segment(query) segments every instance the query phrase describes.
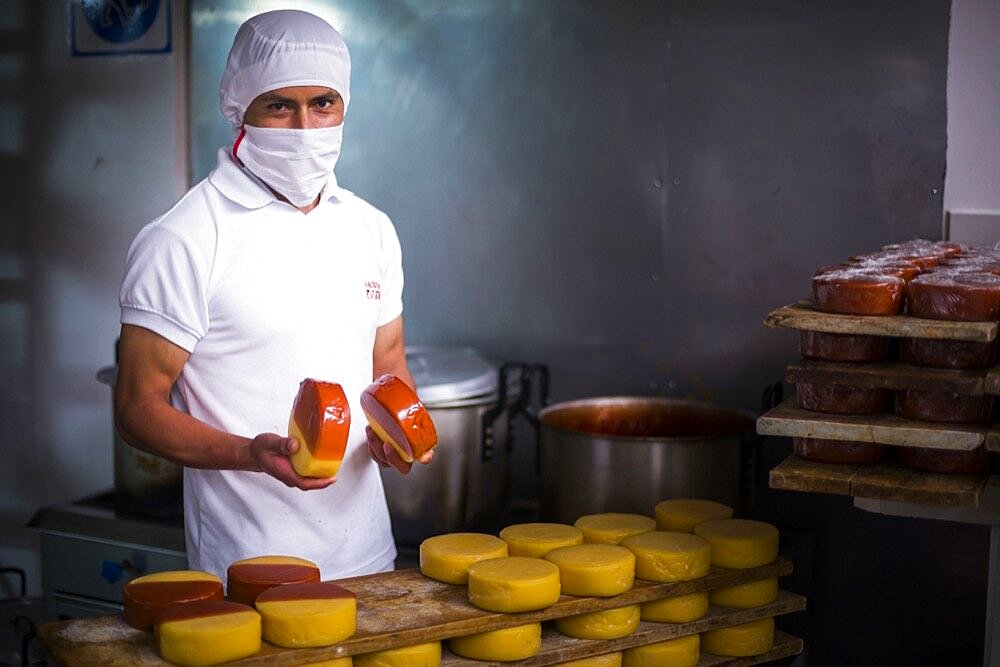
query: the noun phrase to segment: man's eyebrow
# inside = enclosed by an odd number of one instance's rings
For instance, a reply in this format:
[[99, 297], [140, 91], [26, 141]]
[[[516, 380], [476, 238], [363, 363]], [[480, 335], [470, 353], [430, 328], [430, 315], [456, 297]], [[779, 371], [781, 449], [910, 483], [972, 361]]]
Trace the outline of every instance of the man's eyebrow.
[[330, 91], [313, 97], [310, 101], [317, 101], [321, 100], [330, 99], [335, 100], [340, 98], [341, 96], [338, 92], [334, 90], [330, 90]]
[[266, 103], [281, 102], [286, 103], [290, 103], [293, 101], [291, 98], [283, 96], [273, 92], [269, 92], [261, 95], [261, 100]]

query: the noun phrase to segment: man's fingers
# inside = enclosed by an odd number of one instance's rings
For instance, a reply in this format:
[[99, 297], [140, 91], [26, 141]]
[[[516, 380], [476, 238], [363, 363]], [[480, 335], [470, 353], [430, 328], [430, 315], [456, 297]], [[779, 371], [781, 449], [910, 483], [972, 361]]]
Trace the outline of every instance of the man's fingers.
[[383, 450], [385, 457], [390, 465], [402, 474], [407, 474], [410, 470], [413, 464], [403, 461], [398, 452], [389, 443], [383, 443]]

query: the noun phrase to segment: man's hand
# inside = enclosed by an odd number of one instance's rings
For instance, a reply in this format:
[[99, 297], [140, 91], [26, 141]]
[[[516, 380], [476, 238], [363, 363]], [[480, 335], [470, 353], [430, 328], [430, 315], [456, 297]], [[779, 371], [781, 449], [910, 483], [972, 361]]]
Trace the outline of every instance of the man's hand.
[[[370, 455], [380, 466], [385, 467], [391, 466], [404, 475], [410, 471], [412, 464], [402, 460], [395, 448], [391, 444], [383, 442], [370, 426], [366, 426], [365, 431]], [[430, 463], [434, 456], [434, 449], [430, 449], [416, 461], [425, 465]]]
[[305, 490], [312, 490], [326, 488], [334, 482], [336, 478], [316, 478], [302, 477], [297, 473], [292, 465], [290, 456], [295, 453], [300, 445], [296, 439], [271, 433], [262, 433], [255, 437], [250, 443], [249, 447], [251, 456], [261, 471], [270, 475], [290, 487]]

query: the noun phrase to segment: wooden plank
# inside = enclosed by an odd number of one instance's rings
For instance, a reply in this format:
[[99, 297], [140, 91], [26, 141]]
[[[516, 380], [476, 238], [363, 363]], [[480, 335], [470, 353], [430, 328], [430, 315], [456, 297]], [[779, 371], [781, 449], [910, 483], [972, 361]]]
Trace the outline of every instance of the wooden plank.
[[771, 471], [769, 486], [774, 489], [843, 495], [864, 498], [939, 505], [945, 506], [978, 508], [988, 478], [984, 475], [954, 475], [923, 472], [888, 463], [869, 465], [850, 465], [828, 464], [807, 461], [793, 454]]
[[856, 465], [833, 465], [813, 462], [793, 455], [789, 457], [769, 472], [769, 487], [775, 489], [841, 495], [851, 495], [851, 481], [860, 468]]
[[902, 315], [894, 316], [862, 316], [825, 313], [815, 310], [808, 301], [801, 301], [769, 312], [763, 322], [766, 326], [831, 333], [862, 334], [896, 337], [906, 337], [965, 340], [980, 342], [990, 342], [996, 337], [998, 326], [996, 322], [963, 322], [925, 319]]
[[[707, 576], [695, 581], [663, 583], [636, 580], [632, 589], [618, 596], [607, 598], [562, 596], [557, 603], [543, 610], [516, 614], [506, 614], [483, 611], [468, 603], [466, 587], [442, 583], [422, 576], [417, 568], [344, 579], [337, 582], [358, 595], [357, 631], [351, 638], [335, 646], [316, 649], [284, 649], [266, 644], [258, 654], [238, 664], [281, 665], [323, 660], [426, 642], [545, 620], [719, 588], [787, 575], [792, 571], [792, 562], [780, 557], [773, 564], [748, 570], [713, 568]], [[131, 628], [118, 615], [70, 620], [41, 626], [38, 633], [41, 643], [53, 658], [66, 664], [141, 665], [163, 665], [153, 650], [151, 635]]]
[[984, 443], [987, 426], [908, 421], [891, 414], [865, 415], [834, 415], [808, 411], [797, 407], [796, 398], [793, 396], [757, 419], [757, 432], [762, 435], [850, 440], [900, 446], [918, 447], [964, 451], [970, 451]]
[[[502, 663], [506, 665], [521, 667], [538, 667], [627, 649], [769, 617], [805, 610], [806, 601], [804, 597], [780, 590], [778, 598], [774, 603], [751, 609], [738, 609], [712, 606], [703, 618], [689, 623], [679, 624], [641, 622], [639, 628], [632, 634], [624, 638], [612, 640], [583, 640], [571, 638], [561, 634], [553, 628], [543, 628], [543, 648], [534, 656], [525, 660]], [[447, 650], [441, 667], [482, 667], [484, 662], [460, 657]], [[734, 663], [709, 662], [713, 665]], [[710, 656], [714, 659], [722, 656]]]
[[890, 464], [876, 464], [871, 466], [862, 466], [851, 482], [851, 495], [856, 497], [960, 507], [978, 508], [981, 495], [986, 483], [986, 475], [968, 475], [929, 473]]
[[787, 367], [785, 379], [788, 383], [810, 382], [887, 389], [925, 389], [932, 387], [936, 390], [969, 395], [984, 395], [987, 374], [995, 370], [960, 370], [921, 368], [898, 363], [872, 364], [853, 364], [803, 360]]
[[986, 435], [985, 445], [988, 451], [1000, 453], [1000, 428], [994, 425], [994, 426], [987, 430]]

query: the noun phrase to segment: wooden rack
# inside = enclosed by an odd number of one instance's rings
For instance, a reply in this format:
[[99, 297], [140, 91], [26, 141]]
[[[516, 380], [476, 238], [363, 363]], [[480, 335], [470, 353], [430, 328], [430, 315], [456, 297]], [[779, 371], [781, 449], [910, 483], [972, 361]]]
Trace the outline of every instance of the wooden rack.
[[[334, 646], [311, 649], [285, 649], [264, 642], [261, 652], [233, 663], [245, 667], [261, 665], [276, 666], [305, 664], [351, 655], [384, 650], [546, 620], [720, 588], [787, 575], [792, 571], [792, 562], [781, 557], [772, 564], [747, 570], [728, 570], [716, 568], [699, 580], [658, 584], [637, 579], [632, 589], [612, 598], [562, 596], [556, 604], [539, 611], [511, 614], [482, 611], [468, 603], [466, 587], [446, 584], [424, 577], [416, 568], [346, 579], [336, 582], [358, 594], [357, 632], [349, 639]], [[167, 665], [156, 654], [151, 634], [130, 628], [119, 616], [74, 619], [40, 626], [39, 639], [52, 658], [62, 664], [100, 664], [108, 666]], [[503, 664], [538, 666], [587, 657], [805, 609], [805, 597], [782, 591], [773, 603], [750, 609], [712, 607], [706, 617], [690, 623], [678, 624], [642, 623], [637, 633], [618, 640], [594, 641], [571, 639], [551, 630], [544, 633], [542, 651], [528, 660]], [[752, 664], [797, 654], [802, 650], [801, 640], [782, 633], [771, 652], [747, 662], [703, 654], [702, 665]], [[445, 653], [442, 665], [484, 665]]]

